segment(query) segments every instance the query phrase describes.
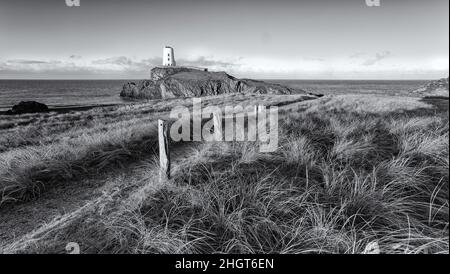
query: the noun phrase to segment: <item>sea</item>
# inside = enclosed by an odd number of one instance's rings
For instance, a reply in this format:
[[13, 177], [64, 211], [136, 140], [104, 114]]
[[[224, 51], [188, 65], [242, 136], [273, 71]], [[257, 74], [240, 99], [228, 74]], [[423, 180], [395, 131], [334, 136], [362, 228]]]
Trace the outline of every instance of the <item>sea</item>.
[[[52, 108], [67, 107], [76, 107], [117, 104], [123, 104], [129, 102], [123, 99], [119, 96], [121, 90], [124, 83], [130, 80], [0, 80], [0, 111], [5, 111], [21, 101], [37, 101], [45, 104]], [[397, 80], [393, 81], [377, 80], [264, 80], [269, 82], [281, 84], [294, 88], [299, 88], [312, 93], [329, 94], [370, 94], [409, 95], [410, 92], [429, 82], [425, 80], [403, 81]]]

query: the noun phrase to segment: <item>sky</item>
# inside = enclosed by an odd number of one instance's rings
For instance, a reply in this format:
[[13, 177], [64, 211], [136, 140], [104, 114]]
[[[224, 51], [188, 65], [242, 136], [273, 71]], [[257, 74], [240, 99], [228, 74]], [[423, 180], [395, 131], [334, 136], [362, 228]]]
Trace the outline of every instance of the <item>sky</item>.
[[80, 0], [80, 7], [68, 7], [65, 0], [0, 0], [0, 79], [139, 79], [148, 77], [151, 67], [161, 64], [163, 47], [167, 45], [174, 47], [177, 64], [206, 67], [212, 70], [223, 70], [235, 76], [263, 79], [432, 79], [449, 77], [449, 0], [380, 0], [380, 6], [369, 7], [364, 0], [221, 0]]

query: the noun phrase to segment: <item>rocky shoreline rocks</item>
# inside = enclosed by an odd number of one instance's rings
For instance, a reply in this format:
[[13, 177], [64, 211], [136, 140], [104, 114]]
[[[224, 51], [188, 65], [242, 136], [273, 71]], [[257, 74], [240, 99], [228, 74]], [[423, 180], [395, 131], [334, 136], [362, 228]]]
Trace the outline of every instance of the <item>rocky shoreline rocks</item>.
[[48, 106], [42, 103], [41, 103], [34, 101], [21, 101], [21, 102], [15, 105], [11, 108], [11, 110], [6, 111], [6, 114], [11, 114], [9, 115], [15, 114], [36, 113], [48, 112], [49, 110]]

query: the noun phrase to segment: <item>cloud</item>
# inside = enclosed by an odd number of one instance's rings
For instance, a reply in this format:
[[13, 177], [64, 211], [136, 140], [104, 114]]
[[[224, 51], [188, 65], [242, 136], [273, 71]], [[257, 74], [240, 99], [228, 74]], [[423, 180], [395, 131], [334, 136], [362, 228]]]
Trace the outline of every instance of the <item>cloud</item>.
[[241, 66], [238, 62], [238, 60], [233, 62], [234, 61], [231, 61], [217, 60], [211, 57], [200, 56], [194, 59], [181, 59], [177, 60], [177, 63], [180, 64], [187, 66], [204, 67], [210, 67], [208, 68], [223, 70], [231, 69]]
[[[132, 71], [136, 71], [143, 70], [148, 71], [151, 67], [158, 66], [162, 64], [162, 57], [156, 57], [145, 59], [137, 60], [124, 56], [120, 56], [108, 58], [95, 60], [91, 62], [92, 66], [101, 67], [105, 69], [117, 70], [118, 69]], [[202, 56], [198, 56], [197, 58], [191, 59], [180, 58], [176, 59], [177, 63], [182, 66], [203, 67], [207, 67], [213, 69], [218, 69], [225, 70], [234, 68], [240, 65], [235, 62], [230, 62], [221, 60], [217, 60], [213, 58], [209, 57]]]
[[382, 52], [376, 53], [375, 56], [372, 57], [365, 60], [362, 64], [364, 66], [372, 66], [385, 59], [392, 55], [390, 51], [384, 51]]
[[303, 57], [302, 59], [306, 61], [322, 62], [323, 62], [326, 60], [322, 58], [312, 57]]
[[[205, 67], [212, 71], [224, 71], [237, 77], [250, 78], [330, 79], [343, 78], [347, 79], [392, 78], [403, 78], [407, 75], [425, 75], [416, 77], [429, 78], [433, 75], [448, 75], [448, 57], [444, 57], [409, 63], [395, 59], [385, 60], [392, 55], [388, 50], [371, 55], [367, 54], [362, 54], [350, 60], [348, 56], [340, 58], [328, 58], [324, 60], [315, 56], [291, 59], [272, 58], [265, 56], [240, 58], [207, 56], [201, 55], [190, 58], [177, 58], [178, 65], [184, 66]], [[18, 59], [12, 59], [4, 61], [0, 60], [0, 78], [35, 78], [94, 79], [98, 78], [109, 79], [144, 79], [149, 77], [150, 68], [162, 65], [162, 57], [139, 58], [124, 56], [118, 56], [94, 59], [82, 58], [73, 58], [69, 56], [64, 59], [58, 60]], [[374, 65], [379, 63], [384, 60], [380, 65]]]
[[130, 59], [124, 56], [121, 56], [117, 57], [113, 57], [104, 59], [100, 59], [92, 61], [92, 64], [97, 65], [112, 65], [125, 66], [129, 66], [133, 64], [133, 61]]
[[82, 59], [82, 56], [78, 55], [72, 55], [68, 58], [70, 59], [74, 59], [79, 60], [77, 59]]
[[49, 63], [47, 61], [33, 60], [18, 59], [14, 59], [12, 60], [7, 60], [7, 63], [12, 64], [26, 65], [39, 64], [45, 64]]
[[152, 67], [157, 66], [162, 64], [162, 58], [158, 57], [137, 60], [124, 56], [120, 56], [116, 57], [113, 57], [102, 59], [93, 60], [88, 66], [93, 70], [98, 71], [121, 71], [127, 73], [143, 73], [147, 74]]
[[[66, 60], [32, 60], [20, 59], [8, 60], [4, 62], [0, 62], [0, 76], [11, 75], [22, 75], [31, 74], [34, 76], [39, 74], [46, 75], [72, 75], [70, 74], [78, 75], [82, 74], [91, 75], [97, 74], [102, 75], [123, 75], [123, 77], [147, 77], [151, 68], [162, 64], [162, 57], [156, 57], [141, 59], [132, 58], [125, 56], [117, 56], [100, 59], [88, 60], [75, 55], [71, 55]], [[201, 56], [193, 59], [177, 59], [178, 64], [186, 66], [205, 67], [215, 70], [224, 70], [231, 71], [240, 65], [235, 62], [231, 62], [222, 60], [217, 60], [211, 57]]]
[[364, 56], [366, 53], [362, 52], [357, 52], [349, 56], [350, 59], [360, 58]]
[[64, 65], [62, 61], [52, 60], [48, 61], [40, 60], [15, 59], [11, 59], [4, 62], [0, 62], [0, 74], [3, 71], [29, 72], [30, 71], [34, 72], [47, 70], [55, 68], [59, 68]]

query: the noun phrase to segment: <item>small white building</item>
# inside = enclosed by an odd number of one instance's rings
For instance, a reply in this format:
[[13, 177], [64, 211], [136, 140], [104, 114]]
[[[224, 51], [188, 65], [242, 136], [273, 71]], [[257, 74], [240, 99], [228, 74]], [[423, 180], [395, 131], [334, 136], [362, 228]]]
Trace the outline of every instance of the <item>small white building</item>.
[[176, 66], [176, 63], [174, 54], [174, 50], [173, 48], [169, 46], [165, 46], [164, 50], [163, 51], [163, 66]]

